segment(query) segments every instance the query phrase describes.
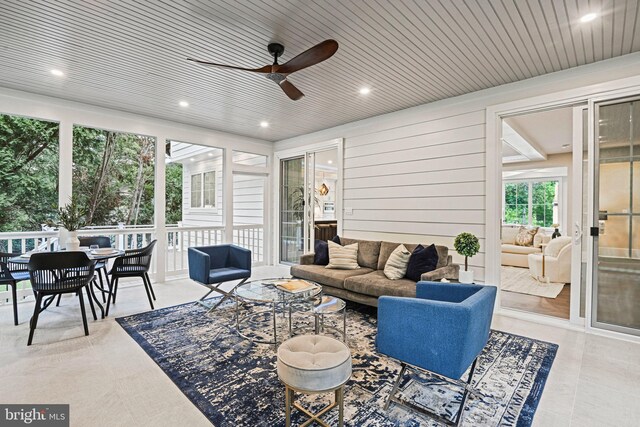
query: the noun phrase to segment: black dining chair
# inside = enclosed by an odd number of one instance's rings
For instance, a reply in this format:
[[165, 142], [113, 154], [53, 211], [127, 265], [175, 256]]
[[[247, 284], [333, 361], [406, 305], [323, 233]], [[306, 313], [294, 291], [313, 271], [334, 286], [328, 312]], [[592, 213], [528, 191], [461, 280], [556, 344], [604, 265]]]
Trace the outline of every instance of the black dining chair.
[[154, 309], [153, 300], [156, 299], [148, 273], [149, 272], [152, 255], [156, 240], [152, 240], [145, 248], [138, 249], [126, 250], [124, 255], [116, 258], [115, 259], [110, 272], [111, 279], [110, 286], [110, 295], [107, 300], [106, 316], [108, 315], [111, 302], [115, 303], [118, 287], [119, 279], [129, 277], [141, 277], [143, 281], [146, 293], [152, 310]]
[[[107, 274], [107, 261], [97, 261], [95, 268], [100, 284], [99, 286], [96, 286], [102, 295], [103, 303], [106, 302], [105, 295], [109, 293], [108, 288], [104, 284], [109, 282]], [[92, 245], [96, 245], [100, 248], [112, 248], [111, 238], [107, 236], [81, 236], [83, 237], [78, 237], [81, 247], [91, 247]]]
[[[85, 336], [89, 334], [84, 303], [83, 290], [87, 293], [94, 320], [98, 320], [96, 314], [92, 299], [90, 283], [94, 278], [95, 261], [88, 258], [87, 254], [83, 252], [47, 252], [43, 253], [35, 253], [30, 257], [28, 268], [34, 293], [36, 297], [36, 302], [33, 316], [31, 320], [28, 345], [31, 345], [40, 313], [48, 307], [58, 294], [76, 293], [79, 298]], [[49, 297], [45, 302], [44, 297]]]
[[0, 252], [0, 285], [11, 287], [14, 319], [14, 324], [18, 325], [17, 286], [18, 282], [30, 279], [28, 271], [25, 265], [9, 262], [10, 258], [16, 257], [22, 255], [19, 253]]

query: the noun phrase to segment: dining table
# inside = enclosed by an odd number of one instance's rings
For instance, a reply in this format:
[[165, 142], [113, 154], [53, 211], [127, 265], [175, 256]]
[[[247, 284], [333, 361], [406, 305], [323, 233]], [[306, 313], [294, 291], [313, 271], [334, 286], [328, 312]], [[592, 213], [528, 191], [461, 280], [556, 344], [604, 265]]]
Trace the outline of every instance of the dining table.
[[[103, 247], [96, 250], [80, 248], [80, 251], [85, 252], [89, 259], [93, 260], [97, 263], [121, 256], [125, 254], [125, 250], [116, 249], [112, 249], [112, 251], [107, 253]], [[9, 262], [18, 264], [28, 265], [31, 255], [39, 252], [31, 251], [9, 259]], [[92, 289], [89, 293], [94, 301], [100, 309], [102, 319], [105, 319], [105, 311], [103, 306], [98, 299]], [[54, 296], [43, 304], [42, 310], [46, 309], [53, 301]], [[108, 293], [108, 297], [111, 298], [111, 289], [106, 290], [96, 285], [102, 293]], [[68, 252], [64, 250], [52, 251], [45, 251], [48, 252]], [[95, 285], [95, 277], [93, 281]]]

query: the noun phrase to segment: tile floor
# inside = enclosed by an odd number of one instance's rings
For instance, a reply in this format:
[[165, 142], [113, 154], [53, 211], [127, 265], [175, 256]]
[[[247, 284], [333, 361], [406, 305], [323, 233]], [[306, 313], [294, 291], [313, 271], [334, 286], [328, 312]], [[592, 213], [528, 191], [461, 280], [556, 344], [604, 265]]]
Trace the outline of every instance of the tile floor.
[[[83, 336], [77, 301], [71, 298], [63, 299], [62, 307], [44, 312], [35, 334], [34, 345], [27, 347], [28, 321], [33, 307], [30, 302], [19, 305], [20, 326], [13, 326], [10, 304], [0, 307], [0, 403], [71, 403], [71, 426], [211, 426], [208, 421], [132, 339], [115, 322], [113, 318], [149, 310], [143, 286], [133, 283], [127, 286], [121, 285], [117, 303], [108, 319], [89, 322], [90, 336]], [[533, 424], [541, 427], [568, 426], [640, 426], [640, 344], [633, 343], [497, 316], [493, 328], [557, 343], [560, 347]], [[203, 294], [203, 288], [185, 278], [155, 285], [158, 308], [195, 300]], [[255, 269], [256, 277], [270, 277], [282, 275], [286, 271], [275, 267], [264, 267]]]

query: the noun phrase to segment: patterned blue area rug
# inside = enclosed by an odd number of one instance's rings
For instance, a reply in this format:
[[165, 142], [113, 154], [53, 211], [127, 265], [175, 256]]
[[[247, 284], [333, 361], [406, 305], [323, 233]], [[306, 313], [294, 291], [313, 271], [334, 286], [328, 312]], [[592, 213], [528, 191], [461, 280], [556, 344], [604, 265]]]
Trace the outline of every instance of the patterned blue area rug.
[[[250, 343], [236, 334], [233, 306], [229, 305], [209, 315], [202, 306], [191, 303], [116, 319], [118, 322], [215, 426], [284, 426], [284, 388], [277, 378], [274, 345]], [[530, 426], [558, 347], [554, 344], [492, 330], [489, 341], [479, 360], [472, 385], [482, 393], [481, 397], [470, 395], [462, 417], [462, 426]], [[385, 411], [383, 406], [400, 367], [396, 361], [375, 352], [376, 318], [374, 309], [350, 303], [347, 314], [348, 336], [353, 359], [353, 374], [345, 389], [345, 424], [351, 426], [375, 427], [382, 426], [442, 426], [430, 418], [395, 404]], [[454, 413], [461, 398], [461, 390], [430, 377], [413, 376], [404, 378], [404, 398], [449, 417]], [[270, 331], [267, 314], [254, 317], [243, 325], [244, 330]], [[329, 402], [330, 395], [300, 396], [304, 405], [316, 411]], [[311, 326], [309, 316], [298, 312], [293, 320], [299, 332]], [[332, 425], [337, 425], [337, 411], [333, 410], [323, 418]], [[285, 316], [278, 315], [279, 329], [283, 333], [288, 330]], [[306, 419], [296, 413], [292, 420], [296, 426]]]

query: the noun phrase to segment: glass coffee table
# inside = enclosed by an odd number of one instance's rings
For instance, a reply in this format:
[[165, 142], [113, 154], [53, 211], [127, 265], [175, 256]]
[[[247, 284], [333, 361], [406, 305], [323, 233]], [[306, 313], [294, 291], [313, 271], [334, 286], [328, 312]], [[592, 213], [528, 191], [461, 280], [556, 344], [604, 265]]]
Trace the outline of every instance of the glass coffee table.
[[325, 315], [340, 315], [342, 318], [342, 328], [341, 330], [336, 327], [331, 326], [326, 326], [326, 327], [334, 330], [341, 334], [343, 338], [343, 342], [347, 343], [346, 324], [346, 304], [344, 300], [333, 296], [325, 295], [315, 299], [313, 303], [313, 311], [315, 323], [315, 334], [318, 334], [325, 329], [324, 319]]
[[[283, 317], [288, 313], [288, 335], [291, 336], [292, 328], [292, 306], [296, 303], [307, 302], [312, 303], [313, 299], [322, 293], [322, 286], [312, 281], [297, 279], [278, 278], [276, 279], [264, 279], [247, 282], [236, 287], [234, 291], [236, 303], [236, 330], [240, 336], [252, 342], [277, 345], [278, 327], [278, 310], [280, 306]], [[257, 331], [251, 329], [247, 323], [265, 314], [270, 316], [270, 339], [257, 337]], [[244, 302], [266, 307], [265, 309], [252, 311], [242, 316], [240, 312], [240, 305]], [[289, 291], [283, 289], [289, 285], [300, 288]]]

